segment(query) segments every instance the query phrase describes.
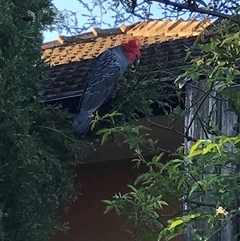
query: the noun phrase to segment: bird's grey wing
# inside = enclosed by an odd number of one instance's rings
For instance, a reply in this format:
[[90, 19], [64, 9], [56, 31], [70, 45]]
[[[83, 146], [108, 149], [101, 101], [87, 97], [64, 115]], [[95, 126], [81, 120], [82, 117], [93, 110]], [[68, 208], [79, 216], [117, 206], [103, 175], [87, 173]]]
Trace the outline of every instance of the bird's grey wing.
[[88, 111], [89, 114], [94, 112], [101, 107], [106, 100], [112, 95], [116, 87], [118, 78], [120, 77], [120, 68], [117, 63], [114, 59], [111, 52], [106, 51], [99, 55], [94, 61], [90, 70], [88, 78], [80, 103], [80, 111]]

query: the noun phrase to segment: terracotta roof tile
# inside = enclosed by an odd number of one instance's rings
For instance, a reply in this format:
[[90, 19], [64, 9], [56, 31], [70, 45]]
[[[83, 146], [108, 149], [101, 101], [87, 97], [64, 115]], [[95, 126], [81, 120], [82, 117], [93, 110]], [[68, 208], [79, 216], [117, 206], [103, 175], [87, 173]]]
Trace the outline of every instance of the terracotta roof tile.
[[91, 63], [93, 58], [108, 48], [119, 45], [124, 41], [126, 41], [134, 36], [138, 37], [142, 43], [142, 54], [141, 65], [147, 65], [150, 61], [152, 55], [157, 54], [160, 61], [167, 57], [167, 60], [176, 59], [176, 55], [183, 55], [185, 52], [184, 46], [191, 46], [202, 30], [211, 24], [210, 20], [200, 22], [195, 20], [185, 21], [181, 19], [177, 21], [166, 20], [137, 22], [137, 23], [127, 26], [123, 24], [119, 28], [105, 29], [95, 29], [91, 32], [69, 37], [59, 36], [58, 40], [46, 43], [42, 45], [43, 52], [42, 56], [51, 66], [48, 72], [51, 80], [46, 88], [44, 95], [45, 100], [51, 100], [71, 97], [80, 95], [87, 77], [87, 72]]

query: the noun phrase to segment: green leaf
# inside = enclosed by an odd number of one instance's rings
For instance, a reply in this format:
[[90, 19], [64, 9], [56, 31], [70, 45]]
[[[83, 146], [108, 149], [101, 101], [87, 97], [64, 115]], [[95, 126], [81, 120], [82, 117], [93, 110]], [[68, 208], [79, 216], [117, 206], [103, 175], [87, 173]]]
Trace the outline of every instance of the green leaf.
[[152, 162], [155, 163], [159, 162], [162, 158], [164, 154], [165, 153], [160, 153], [159, 155], [155, 156], [152, 158]]
[[202, 147], [201, 149], [199, 148], [203, 145], [207, 145], [211, 143], [211, 140], [198, 140], [191, 148], [189, 153], [187, 157], [189, 158], [194, 156], [199, 155], [202, 153], [203, 153]]
[[108, 138], [110, 134], [110, 132], [105, 132], [102, 137], [101, 144], [102, 145], [105, 143]]
[[173, 229], [178, 226], [184, 223], [184, 221], [180, 219], [172, 221], [169, 228], [170, 230]]
[[107, 206], [103, 214], [109, 213], [113, 208], [113, 206]]
[[187, 158], [191, 158], [195, 156], [202, 155], [203, 154], [203, 150], [193, 150], [195, 151], [190, 151], [190, 152], [187, 157]]
[[131, 185], [127, 185], [133, 192], [137, 193], [138, 191], [135, 187]]
[[170, 205], [166, 202], [162, 200], [161, 200], [157, 201], [157, 202], [162, 209], [162, 205], [164, 205], [168, 206]]

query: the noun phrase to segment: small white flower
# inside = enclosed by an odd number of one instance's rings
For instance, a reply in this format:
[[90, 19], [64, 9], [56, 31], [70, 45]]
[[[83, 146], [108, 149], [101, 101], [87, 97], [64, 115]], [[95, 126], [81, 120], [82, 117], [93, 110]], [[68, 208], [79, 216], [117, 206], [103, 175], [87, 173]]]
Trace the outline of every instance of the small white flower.
[[216, 210], [216, 215], [221, 214], [225, 215], [225, 217], [228, 213], [225, 208], [224, 208], [221, 206], [219, 206]]

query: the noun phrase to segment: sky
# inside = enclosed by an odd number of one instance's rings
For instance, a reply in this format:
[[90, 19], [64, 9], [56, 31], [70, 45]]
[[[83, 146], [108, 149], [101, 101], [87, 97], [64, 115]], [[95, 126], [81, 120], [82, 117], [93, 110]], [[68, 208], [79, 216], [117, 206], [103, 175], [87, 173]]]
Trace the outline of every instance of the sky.
[[[80, 9], [80, 5], [78, 1], [76, 0], [54, 0], [53, 2], [56, 7], [60, 10], [62, 10], [67, 9], [75, 12], [79, 12], [78, 9]], [[56, 32], [45, 32], [44, 35], [44, 42], [52, 41], [57, 39], [59, 35], [58, 32], [54, 31]]]
[[[54, 5], [61, 11], [66, 9], [77, 13], [79, 25], [81, 25], [81, 23], [85, 23], [87, 20], [87, 18], [82, 16], [82, 14], [89, 14], [89, 12], [85, 9], [82, 6], [78, 1], [79, 0], [53, 0]], [[58, 38], [59, 34], [56, 30], [55, 32], [44, 32], [44, 42], [48, 42], [54, 40], [55, 40]], [[108, 12], [108, 13], [104, 15], [104, 21], [108, 23], [114, 22], [113, 21], [111, 17], [111, 13]], [[96, 7], [96, 9], [94, 13], [95, 15], [100, 16], [98, 7]], [[91, 4], [91, 0], [86, 0], [87, 3]], [[66, 36], [67, 35], [64, 31], [62, 34], [62, 35]], [[137, 18], [135, 18], [133, 22], [137, 22]], [[159, 10], [155, 8], [156, 12], [157, 11]], [[104, 26], [104, 28], [109, 28], [105, 26]], [[129, 23], [124, 23], [127, 24]]]
[[[89, 11], [86, 10], [78, 1], [79, 0], [53, 0], [53, 4], [61, 11], [65, 10], [69, 10], [75, 12], [76, 12], [78, 21], [78, 26], [83, 26], [87, 21], [87, 17], [82, 16], [82, 14], [89, 14]], [[163, 13], [163, 9], [160, 10], [159, 5], [158, 7], [157, 3], [153, 3], [151, 9], [151, 13], [153, 14], [152, 18], [159, 18], [164, 16], [160, 13]], [[52, 41], [57, 39], [60, 34], [56, 31], [54, 32], [44, 32], [44, 42], [47, 42]], [[107, 14], [103, 14], [103, 20], [107, 23], [113, 23], [113, 19], [110, 17], [115, 13], [108, 9]], [[97, 19], [100, 19], [101, 14], [100, 13], [100, 8], [97, 6], [94, 11], [93, 15], [97, 16]], [[131, 19], [131, 23], [137, 22], [138, 20], [136, 17]], [[84, 2], [89, 4], [90, 6], [93, 0], [85, 0]], [[104, 28], [109, 28], [108, 26], [104, 25], [100, 26], [97, 27]], [[66, 32], [62, 32], [61, 35], [66, 36], [67, 36]], [[130, 24], [130, 22], [128, 23], [124, 22], [124, 24]], [[184, 18], [185, 14], [184, 16], [180, 17]], [[90, 31], [92, 30], [87, 30]]]

